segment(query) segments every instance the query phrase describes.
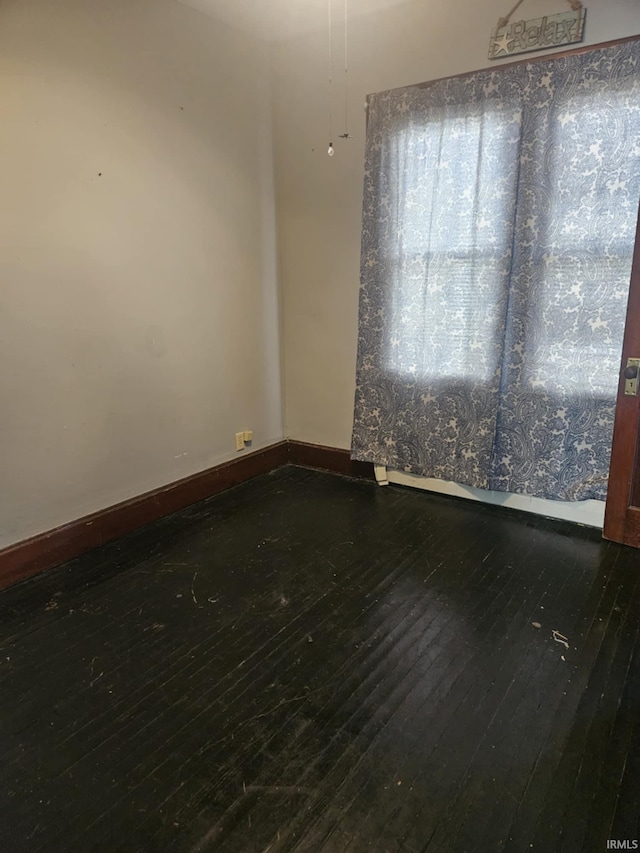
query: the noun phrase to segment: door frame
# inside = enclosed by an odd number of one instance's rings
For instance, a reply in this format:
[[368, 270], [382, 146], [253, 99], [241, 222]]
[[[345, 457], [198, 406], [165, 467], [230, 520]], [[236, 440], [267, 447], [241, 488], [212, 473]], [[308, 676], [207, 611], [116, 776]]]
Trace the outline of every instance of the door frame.
[[603, 538], [640, 548], [640, 507], [635, 507], [633, 498], [634, 486], [640, 484], [640, 474], [638, 454], [638, 444], [640, 421], [640, 396], [626, 396], [624, 372], [628, 358], [640, 355], [640, 215], [639, 211], [634, 250], [620, 371], [605, 516]]

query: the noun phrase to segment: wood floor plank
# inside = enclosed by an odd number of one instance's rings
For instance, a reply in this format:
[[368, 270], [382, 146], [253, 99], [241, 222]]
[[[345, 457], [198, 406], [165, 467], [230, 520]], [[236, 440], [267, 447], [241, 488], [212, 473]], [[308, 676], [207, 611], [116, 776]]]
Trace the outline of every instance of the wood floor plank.
[[[495, 508], [288, 466], [175, 514], [60, 567], [0, 593], [0, 826], [5, 850], [12, 851], [231, 853], [415, 853], [543, 850], [560, 852], [604, 850], [608, 839], [637, 837], [640, 784], [640, 552], [601, 541], [596, 531]], [[568, 636], [569, 651], [552, 639], [553, 627]]]

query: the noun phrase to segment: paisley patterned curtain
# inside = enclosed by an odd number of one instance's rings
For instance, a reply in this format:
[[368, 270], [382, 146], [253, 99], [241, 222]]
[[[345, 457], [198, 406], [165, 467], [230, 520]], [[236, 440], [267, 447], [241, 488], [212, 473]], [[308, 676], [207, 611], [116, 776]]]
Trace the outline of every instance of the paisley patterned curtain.
[[379, 94], [370, 99], [365, 172], [357, 376], [352, 458], [481, 488], [562, 500], [605, 499], [617, 384], [640, 189], [640, 42], [632, 42], [563, 58], [551, 59]]

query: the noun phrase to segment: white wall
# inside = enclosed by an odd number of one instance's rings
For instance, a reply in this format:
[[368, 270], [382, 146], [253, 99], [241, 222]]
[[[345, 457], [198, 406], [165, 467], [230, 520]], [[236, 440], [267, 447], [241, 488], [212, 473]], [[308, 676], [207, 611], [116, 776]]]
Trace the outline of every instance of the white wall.
[[0, 547], [235, 456], [233, 433], [253, 428], [256, 448], [282, 438], [273, 183], [267, 55], [255, 40], [168, 0], [4, 0], [0, 5]]
[[[286, 429], [294, 439], [341, 447], [350, 446], [356, 357], [361, 211], [365, 118], [363, 106], [366, 94], [486, 67], [490, 33], [499, 17], [506, 14], [513, 4], [508, 0], [419, 0], [353, 20], [350, 39], [351, 141], [334, 140], [337, 152], [333, 160], [327, 157], [327, 33], [323, 32], [279, 43], [273, 50], [275, 97], [278, 209], [284, 326]], [[588, 0], [586, 43], [595, 43], [640, 33], [640, 3], [636, 0]], [[334, 137], [342, 131], [343, 109], [340, 88], [341, 12], [343, 3], [333, 3], [335, 14], [336, 85]], [[565, 9], [563, 0], [531, 0], [519, 12], [527, 19]]]

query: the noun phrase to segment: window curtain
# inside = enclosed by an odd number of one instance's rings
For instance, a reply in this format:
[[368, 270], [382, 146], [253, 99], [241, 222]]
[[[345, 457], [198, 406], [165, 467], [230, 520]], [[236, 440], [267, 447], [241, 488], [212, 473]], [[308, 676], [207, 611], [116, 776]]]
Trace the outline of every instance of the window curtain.
[[352, 458], [479, 488], [564, 500], [605, 499], [618, 377], [640, 189], [640, 42], [631, 42], [561, 58], [534, 62], [379, 94], [370, 98], [365, 169], [357, 371]]

